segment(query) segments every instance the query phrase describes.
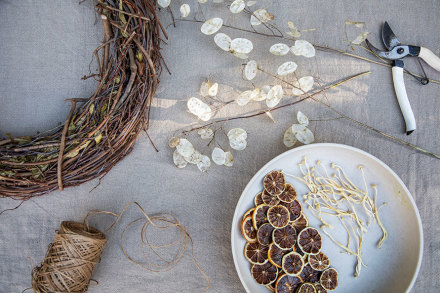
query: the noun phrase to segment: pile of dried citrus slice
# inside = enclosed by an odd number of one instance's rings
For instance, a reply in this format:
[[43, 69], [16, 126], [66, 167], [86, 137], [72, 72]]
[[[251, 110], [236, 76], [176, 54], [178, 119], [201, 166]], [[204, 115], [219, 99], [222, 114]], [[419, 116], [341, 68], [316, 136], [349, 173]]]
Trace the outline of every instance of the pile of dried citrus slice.
[[330, 268], [330, 260], [321, 250], [322, 243], [320, 234], [317, 229], [308, 226], [308, 221], [306, 216], [302, 211], [301, 203], [296, 199], [297, 194], [295, 188], [285, 180], [284, 173], [277, 171], [272, 171], [265, 176], [263, 182], [264, 190], [255, 196], [254, 207], [245, 212], [241, 224], [241, 231], [247, 243], [244, 248], [244, 256], [251, 264], [251, 273], [255, 281], [273, 292], [282, 293], [323, 293], [336, 289], [338, 282], [338, 273], [334, 268]]

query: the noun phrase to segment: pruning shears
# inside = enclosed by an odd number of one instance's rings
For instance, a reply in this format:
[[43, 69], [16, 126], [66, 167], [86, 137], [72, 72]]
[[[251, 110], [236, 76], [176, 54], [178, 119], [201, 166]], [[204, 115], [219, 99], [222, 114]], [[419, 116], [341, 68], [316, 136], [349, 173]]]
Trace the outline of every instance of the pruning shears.
[[402, 45], [387, 22], [384, 22], [382, 29], [382, 42], [388, 51], [382, 51], [373, 46], [367, 39], [366, 42], [369, 48], [379, 57], [385, 59], [392, 60], [393, 64], [392, 71], [394, 87], [399, 105], [406, 125], [406, 134], [409, 135], [416, 129], [416, 123], [414, 115], [409, 102], [404, 82], [403, 73], [404, 65], [403, 58], [408, 56], [413, 57], [418, 57], [424, 76], [422, 79], [412, 75], [424, 85], [426, 85], [429, 81], [421, 63], [420, 59], [424, 60], [431, 67], [440, 72], [440, 58], [427, 48], [411, 45]]

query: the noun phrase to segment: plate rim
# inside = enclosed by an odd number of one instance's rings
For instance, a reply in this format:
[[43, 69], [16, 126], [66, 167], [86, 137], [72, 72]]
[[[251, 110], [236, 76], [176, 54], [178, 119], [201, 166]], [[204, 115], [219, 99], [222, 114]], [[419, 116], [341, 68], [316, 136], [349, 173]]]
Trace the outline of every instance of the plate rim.
[[405, 292], [408, 293], [413, 287], [419, 273], [421, 266], [423, 255], [424, 245], [423, 228], [420, 214], [413, 196], [411, 192], [408, 189], [406, 185], [402, 180], [388, 165], [378, 158], [371, 154], [365, 151], [355, 147], [343, 144], [333, 143], [313, 143], [315, 144], [304, 145], [288, 150], [278, 155], [262, 166], [253, 176], [249, 181], [243, 190], [237, 202], [232, 220], [231, 235], [231, 247], [235, 270], [246, 292], [251, 292], [247, 286], [238, 270], [238, 259], [234, 250], [235, 234], [238, 225], [237, 218], [238, 207], [241, 202], [246, 191], [250, 188], [250, 184], [259, 173], [269, 165], [276, 160], [291, 153], [306, 149], [325, 146], [352, 150], [368, 157], [378, 163], [393, 175], [401, 185], [406, 193], [410, 195], [409, 199], [413, 209], [415, 210], [419, 232], [420, 249], [418, 255], [417, 266], [408, 287]]

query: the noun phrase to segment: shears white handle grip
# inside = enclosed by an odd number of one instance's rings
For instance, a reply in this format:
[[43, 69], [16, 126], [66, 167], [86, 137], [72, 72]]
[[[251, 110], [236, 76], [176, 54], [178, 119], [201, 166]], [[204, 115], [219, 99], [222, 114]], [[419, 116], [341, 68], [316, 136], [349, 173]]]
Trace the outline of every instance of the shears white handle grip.
[[405, 121], [406, 126], [406, 130], [407, 136], [416, 129], [416, 123], [414, 115], [408, 99], [408, 98], [404, 82], [403, 73], [403, 68], [398, 66], [392, 67], [392, 71], [394, 87], [399, 105]]
[[436, 70], [440, 72], [440, 58], [436, 55], [430, 50], [426, 48], [422, 47], [420, 47], [420, 51], [419, 56], [421, 58], [430, 66]]

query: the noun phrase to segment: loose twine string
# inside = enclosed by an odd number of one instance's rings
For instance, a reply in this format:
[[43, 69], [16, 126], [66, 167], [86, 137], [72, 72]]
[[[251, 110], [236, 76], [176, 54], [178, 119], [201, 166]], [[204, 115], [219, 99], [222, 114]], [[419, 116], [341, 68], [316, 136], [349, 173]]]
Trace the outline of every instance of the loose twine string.
[[[208, 284], [201, 292], [207, 291], [210, 286], [210, 279], [201, 268], [196, 259], [194, 252], [193, 240], [183, 225], [172, 214], [162, 213], [150, 216], [145, 211], [138, 202], [128, 202], [119, 214], [102, 210], [94, 210], [89, 212], [84, 219], [84, 224], [73, 222], [63, 221], [53, 241], [49, 246], [44, 261], [32, 269], [32, 288], [35, 293], [79, 293], [86, 292], [92, 280], [91, 278], [94, 267], [100, 260], [100, 256], [106, 244], [105, 234], [89, 225], [89, 216], [102, 214], [116, 217], [115, 221], [104, 231], [106, 232], [113, 228], [119, 221], [130, 206], [135, 205], [140, 211], [143, 216], [132, 221], [124, 227], [120, 237], [121, 246], [126, 258], [141, 268], [153, 272], [165, 272], [174, 268], [180, 261], [184, 255], [190, 242], [192, 257], [195, 265]], [[124, 245], [125, 234], [132, 225], [144, 220], [140, 233], [143, 262], [135, 260], [128, 252]], [[179, 232], [179, 239], [162, 245], [154, 245], [150, 242], [147, 232], [150, 227], [161, 229], [177, 228]], [[171, 261], [162, 256], [160, 249], [177, 245], [177, 251]], [[158, 264], [150, 261], [146, 251], [151, 252], [165, 264]]]

